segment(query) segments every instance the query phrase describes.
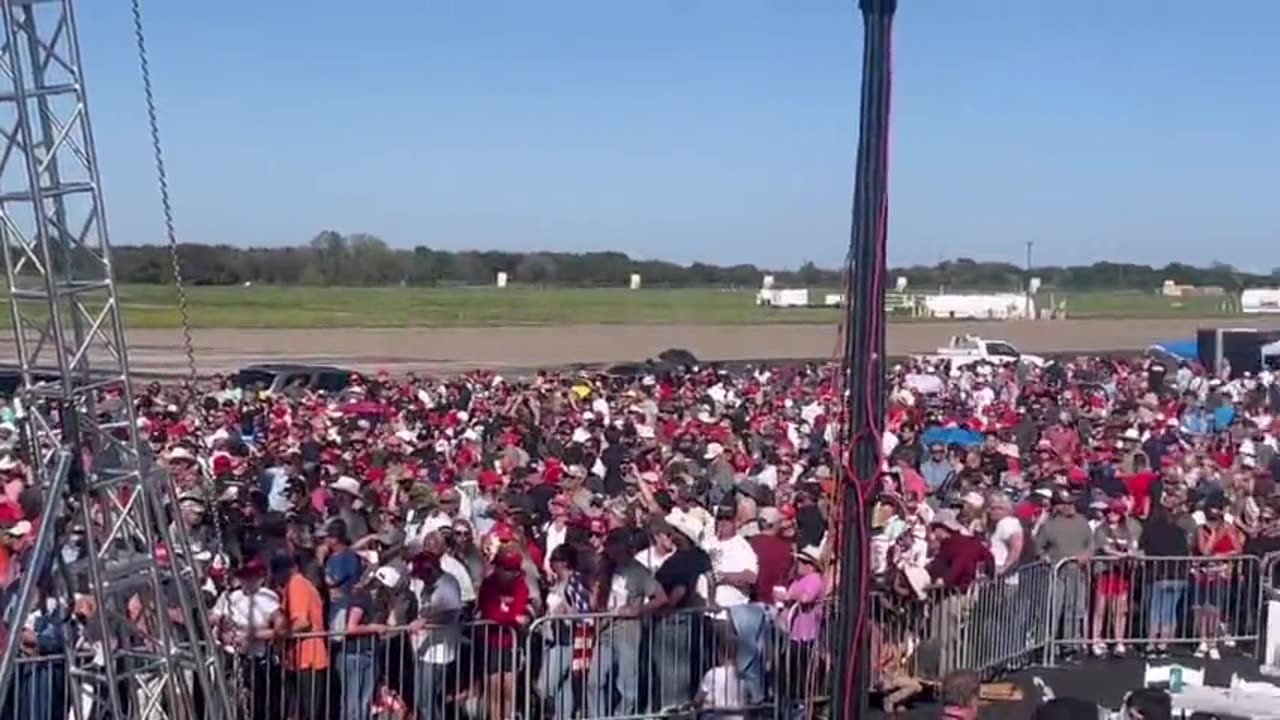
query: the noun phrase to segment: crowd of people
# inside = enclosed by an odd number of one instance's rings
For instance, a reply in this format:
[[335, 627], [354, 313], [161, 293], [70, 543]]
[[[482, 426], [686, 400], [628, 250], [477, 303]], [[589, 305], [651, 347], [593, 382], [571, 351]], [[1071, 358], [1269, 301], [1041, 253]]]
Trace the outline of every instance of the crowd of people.
[[1122, 656], [1137, 651], [1156, 658], [1180, 652], [1212, 660], [1241, 641], [1256, 637], [1259, 591], [1272, 567], [1263, 558], [1280, 548], [1280, 500], [1274, 488], [1280, 476], [1280, 388], [1272, 371], [1215, 378], [1189, 361], [1173, 367], [1154, 361], [1081, 360], [1036, 368], [983, 368], [947, 372], [943, 392], [922, 396], [911, 388], [934, 384], [939, 372], [918, 367], [906, 369], [895, 386], [886, 451], [891, 460], [874, 518], [873, 559], [883, 590], [877, 615], [879, 676], [888, 710], [918, 693], [929, 679], [966, 667], [993, 673], [1058, 655]]
[[[755, 707], [782, 707], [799, 718], [827, 689], [836, 549], [834, 519], [841, 403], [835, 367], [810, 364], [778, 367], [659, 366], [624, 374], [550, 371], [515, 380], [482, 371], [446, 378], [353, 374], [345, 391], [323, 392], [298, 383], [273, 392], [220, 376], [199, 387], [153, 384], [133, 388], [140, 431], [178, 488], [172, 516], [201, 567], [212, 640], [230, 666], [236, 698], [253, 718], [625, 717], [682, 708], [750, 717]], [[974, 364], [956, 368], [920, 359], [892, 368], [871, 539], [877, 609], [872, 618], [876, 687], [890, 712], [952, 669], [1019, 660], [1034, 633], [1049, 633], [1091, 653], [1166, 652], [1192, 637], [1192, 652], [1213, 658], [1246, 631], [1247, 609], [1230, 588], [1249, 572], [1235, 558], [1280, 547], [1275, 481], [1280, 475], [1280, 389], [1271, 373], [1216, 379], [1189, 362], [1173, 368], [1148, 360], [1085, 359], [1043, 366]], [[0, 405], [0, 577], [11, 590], [28, 552], [42, 499], [30, 476], [13, 401]], [[25, 623], [24, 655], [54, 655], [68, 635], [54, 614], [38, 606]], [[997, 603], [972, 600], [978, 585], [998, 593]], [[82, 545], [72, 539], [60, 551], [73, 562]], [[984, 607], [1009, 615], [983, 621]], [[973, 643], [947, 636], [961, 626]], [[103, 407], [120, 398], [107, 388]], [[933, 668], [921, 659], [932, 644]]]

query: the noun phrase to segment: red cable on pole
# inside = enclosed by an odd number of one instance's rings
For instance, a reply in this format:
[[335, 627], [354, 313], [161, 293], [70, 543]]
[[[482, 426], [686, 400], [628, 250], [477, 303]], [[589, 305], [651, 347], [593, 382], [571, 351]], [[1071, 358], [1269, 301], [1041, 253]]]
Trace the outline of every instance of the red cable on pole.
[[866, 717], [871, 655], [866, 628], [870, 598], [869, 508], [883, 461], [884, 376], [885, 338], [884, 292], [886, 271], [888, 154], [891, 76], [891, 33], [897, 0], [859, 0], [864, 22], [864, 45], [858, 155], [847, 272], [850, 279], [845, 296], [845, 348], [839, 385], [845, 405], [838, 448], [840, 473], [839, 545], [836, 666], [833, 673], [833, 716], [841, 720]]

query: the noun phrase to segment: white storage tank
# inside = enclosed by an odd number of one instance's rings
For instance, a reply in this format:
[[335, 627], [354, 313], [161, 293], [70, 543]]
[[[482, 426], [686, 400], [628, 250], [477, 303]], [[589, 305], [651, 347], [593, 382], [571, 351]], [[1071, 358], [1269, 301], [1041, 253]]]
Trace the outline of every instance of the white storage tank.
[[1245, 290], [1241, 293], [1240, 304], [1241, 312], [1249, 314], [1257, 314], [1280, 313], [1280, 289], [1270, 288], [1254, 288]]

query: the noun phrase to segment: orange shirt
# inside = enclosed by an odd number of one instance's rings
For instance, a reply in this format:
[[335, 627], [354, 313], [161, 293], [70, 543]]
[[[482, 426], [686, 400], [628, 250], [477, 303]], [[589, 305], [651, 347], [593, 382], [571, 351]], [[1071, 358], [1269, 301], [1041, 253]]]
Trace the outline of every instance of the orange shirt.
[[303, 628], [294, 632], [305, 635], [298, 639], [291, 639], [284, 660], [286, 669], [295, 671], [308, 670], [323, 670], [328, 668], [328, 655], [325, 638], [321, 635], [324, 631], [323, 603], [317, 588], [300, 573], [294, 573], [287, 582], [284, 589], [284, 613], [290, 628]]

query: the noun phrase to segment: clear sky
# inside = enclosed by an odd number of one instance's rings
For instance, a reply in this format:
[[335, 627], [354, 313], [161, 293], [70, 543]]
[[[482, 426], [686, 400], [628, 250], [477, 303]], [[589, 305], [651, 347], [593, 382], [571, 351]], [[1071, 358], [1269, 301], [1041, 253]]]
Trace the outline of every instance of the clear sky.
[[[395, 246], [626, 251], [643, 257], [795, 266], [807, 259], [834, 266], [847, 246], [861, 51], [861, 18], [852, 0], [226, 0], [146, 0], [151, 49], [181, 235], [185, 240], [275, 245], [303, 243], [322, 228], [375, 233]], [[902, 0], [896, 25], [890, 259], [897, 264], [960, 256], [1021, 262], [1029, 240], [1043, 263], [1221, 261], [1266, 271], [1280, 264], [1280, 3], [1275, 0]], [[163, 240], [127, 0], [81, 0], [78, 13], [91, 103], [116, 243]]]

